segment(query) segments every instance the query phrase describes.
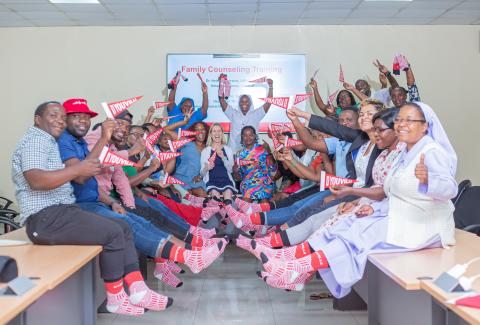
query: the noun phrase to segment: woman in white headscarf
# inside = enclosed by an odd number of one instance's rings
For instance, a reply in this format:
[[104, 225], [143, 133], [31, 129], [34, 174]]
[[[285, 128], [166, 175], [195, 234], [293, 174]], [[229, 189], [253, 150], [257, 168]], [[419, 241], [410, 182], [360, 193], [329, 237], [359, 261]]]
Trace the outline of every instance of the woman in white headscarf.
[[[457, 185], [454, 177], [456, 172], [457, 156], [438, 118], [430, 107], [422, 103], [408, 103], [402, 106], [395, 120], [395, 131], [399, 140], [406, 144], [405, 150], [396, 164], [388, 174], [384, 184], [385, 200], [361, 207], [361, 213], [342, 219], [336, 224], [294, 248], [286, 248], [283, 258], [262, 256], [265, 270], [261, 275], [270, 285], [285, 288], [301, 288], [308, 276], [318, 271], [334, 296], [342, 297], [349, 293], [352, 285], [362, 278], [368, 255], [374, 253], [387, 253], [413, 251], [429, 247], [444, 247], [455, 244], [453, 215], [454, 207], [450, 200], [457, 194]], [[286, 250], [295, 252], [289, 255]]]

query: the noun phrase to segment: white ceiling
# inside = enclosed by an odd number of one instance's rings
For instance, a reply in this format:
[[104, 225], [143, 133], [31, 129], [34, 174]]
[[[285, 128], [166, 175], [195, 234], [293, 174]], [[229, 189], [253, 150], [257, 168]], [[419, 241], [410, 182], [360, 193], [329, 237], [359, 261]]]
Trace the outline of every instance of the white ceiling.
[[409, 24], [428, 25], [449, 24], [476, 25], [480, 24], [480, 0], [414, 0], [410, 2], [402, 1], [326, 0], [99, 0], [100, 4], [52, 4], [47, 0], [0, 0], [0, 27], [55, 26], [125, 26], [214, 25], [402, 25]]

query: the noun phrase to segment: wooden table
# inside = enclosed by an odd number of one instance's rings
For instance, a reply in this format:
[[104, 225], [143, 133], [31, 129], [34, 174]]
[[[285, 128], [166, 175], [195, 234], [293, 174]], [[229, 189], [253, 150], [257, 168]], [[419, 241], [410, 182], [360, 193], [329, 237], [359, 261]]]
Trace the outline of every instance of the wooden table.
[[369, 324], [390, 324], [394, 325], [399, 324], [417, 325], [433, 324], [437, 325], [432, 318], [432, 299], [429, 293], [423, 290], [422, 283], [426, 280], [432, 280], [436, 278], [443, 272], [456, 264], [465, 262], [476, 256], [480, 256], [480, 238], [470, 233], [460, 230], [456, 230], [456, 245], [447, 249], [437, 248], [405, 253], [383, 254], [373, 254], [369, 256], [364, 277], [354, 288], [368, 304]]
[[[7, 255], [16, 259], [19, 270], [19, 275], [38, 278], [33, 280], [36, 286], [21, 296], [0, 297], [0, 323], [25, 324], [94, 324], [96, 320], [94, 262], [96, 257], [101, 251], [101, 246], [79, 246], [69, 245], [47, 246], [30, 244], [21, 246], [0, 247], [0, 255]], [[0, 237], [0, 239], [15, 239], [29, 241], [23, 228]]]

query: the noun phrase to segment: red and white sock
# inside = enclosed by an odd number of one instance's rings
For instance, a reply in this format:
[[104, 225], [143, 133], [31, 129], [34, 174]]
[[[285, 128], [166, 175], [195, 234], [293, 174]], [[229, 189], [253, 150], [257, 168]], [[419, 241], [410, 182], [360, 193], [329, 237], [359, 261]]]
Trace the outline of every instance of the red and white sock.
[[164, 310], [172, 304], [173, 300], [167, 296], [161, 295], [155, 292], [148, 288], [143, 279], [139, 271], [135, 271], [128, 274], [124, 276], [125, 281], [129, 288], [130, 298], [131, 304], [148, 309], [153, 310], [159, 311]]
[[212, 216], [221, 211], [219, 206], [209, 206], [211, 207], [206, 207], [202, 209], [201, 215], [201, 219], [205, 222], [209, 220]]
[[312, 277], [315, 272], [311, 273], [304, 273], [299, 275], [292, 283], [288, 283], [289, 278], [283, 277], [276, 277], [266, 272], [260, 272], [259, 276], [270, 286], [275, 288], [284, 289], [291, 291], [302, 291], [306, 283], [310, 281]]
[[114, 282], [105, 282], [104, 286], [105, 286], [107, 296], [107, 300], [106, 309], [111, 313], [134, 316], [139, 316], [144, 314], [144, 308], [139, 307], [131, 304], [129, 298], [124, 289], [123, 284], [123, 280], [119, 280]]
[[185, 196], [184, 197], [186, 200], [192, 203], [191, 205], [198, 207], [202, 207], [204, 202], [205, 198], [201, 197], [197, 197], [187, 192]]
[[171, 272], [178, 274], [179, 273], [184, 273], [185, 271], [179, 266], [174, 262], [166, 260], [167, 264], [167, 265]]
[[177, 288], [183, 285], [183, 282], [174, 275], [169, 266], [167, 261], [162, 259], [164, 261], [160, 262], [157, 262], [155, 266], [154, 273], [153, 273], [156, 278], [160, 280], [164, 283], [172, 287]]
[[199, 236], [205, 238], [209, 238], [213, 237], [216, 233], [216, 229], [215, 228], [207, 229], [199, 227], [191, 226], [189, 230], [189, 231], [192, 235]]
[[253, 209], [250, 207], [254, 204], [245, 201], [237, 197], [234, 201], [239, 210], [244, 213], [248, 211], [249, 209]]
[[188, 266], [193, 273], [198, 273], [212, 264], [224, 251], [228, 242], [224, 239], [220, 239], [219, 243], [210, 247], [198, 250], [187, 250], [178, 246], [174, 246], [171, 250], [169, 260], [176, 261], [182, 263]]
[[247, 226], [251, 225], [251, 223], [249, 217], [243, 213], [239, 212], [236, 210], [230, 205], [226, 205], [224, 208], [228, 214], [230, 218], [236, 227], [242, 229], [243, 226]]
[[253, 242], [252, 247], [256, 253], [253, 253], [256, 257], [260, 259], [260, 253], [264, 253], [269, 259], [278, 259], [286, 261], [298, 259], [306, 256], [313, 253], [307, 241], [301, 244], [289, 247], [286, 247], [282, 249], [273, 249], [269, 247], [264, 246], [259, 243]]
[[288, 261], [273, 258], [269, 259], [265, 254], [261, 253], [260, 257], [262, 261], [264, 268], [268, 272], [272, 275], [277, 277], [281, 277], [285, 276], [288, 280], [289, 279], [288, 283], [292, 283], [300, 274], [305, 273], [310, 273], [320, 269], [328, 268], [328, 262], [323, 252], [321, 251], [317, 251], [302, 258]]

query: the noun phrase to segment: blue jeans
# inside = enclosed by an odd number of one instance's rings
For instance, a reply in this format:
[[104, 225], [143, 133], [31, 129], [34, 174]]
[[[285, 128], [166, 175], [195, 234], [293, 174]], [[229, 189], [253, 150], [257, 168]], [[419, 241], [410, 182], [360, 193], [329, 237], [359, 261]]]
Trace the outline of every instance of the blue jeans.
[[170, 239], [171, 235], [155, 227], [152, 223], [141, 217], [132, 213], [128, 213], [125, 215], [120, 214], [113, 211], [105, 204], [98, 202], [83, 202], [78, 204], [82, 210], [91, 212], [107, 218], [114, 218], [123, 220], [130, 225], [133, 234], [135, 246], [139, 251], [148, 256], [152, 257], [156, 257], [159, 252], [158, 249], [165, 241]]
[[310, 205], [316, 202], [322, 202], [325, 197], [332, 193], [328, 190], [319, 192], [297, 201], [290, 206], [266, 212], [265, 215], [265, 225], [280, 225], [288, 221], [295, 216], [296, 213], [301, 210], [305, 207]]
[[190, 229], [190, 225], [182, 218], [173, 212], [159, 200], [154, 199], [149, 197], [148, 203], [141, 199], [135, 196], [135, 205], [142, 207], [148, 207], [160, 212], [161, 215], [177, 225], [184, 230], [187, 231]]

